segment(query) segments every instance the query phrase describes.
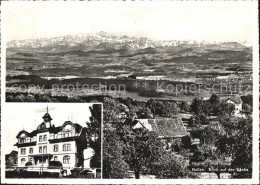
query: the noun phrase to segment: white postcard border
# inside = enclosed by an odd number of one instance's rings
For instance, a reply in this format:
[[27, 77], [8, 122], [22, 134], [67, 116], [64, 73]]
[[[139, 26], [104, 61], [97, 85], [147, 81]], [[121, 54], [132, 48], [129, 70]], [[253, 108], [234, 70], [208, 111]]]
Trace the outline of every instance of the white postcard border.
[[[187, 4], [190, 6], [197, 6], [197, 4], [203, 3], [206, 5], [210, 3], [214, 3], [217, 5], [224, 3], [227, 5], [232, 5], [232, 3], [237, 3], [241, 4], [241, 6], [245, 5], [254, 6], [255, 10], [255, 18], [253, 46], [253, 104], [253, 170], [252, 179], [5, 179], [5, 151], [2, 147], [1, 154], [1, 182], [4, 183], [29, 184], [158, 184], [203, 184], [259, 184], [259, 51], [258, 38], [259, 32], [258, 27], [258, 8], [257, 1], [253, 1], [245, 2], [247, 1], [221, 2], [213, 2], [211, 1], [207, 2], [203, 2], [193, 1], [191, 2], [174, 2], [179, 3]], [[3, 120], [4, 116], [6, 102], [5, 101], [5, 76], [6, 72], [5, 45], [6, 41], [5, 32], [5, 7], [10, 3], [20, 3], [24, 4], [37, 3], [87, 3], [85, 2], [41, 2], [23, 2], [2, 2], [1, 11], [1, 69], [1, 94], [2, 116], [2, 120], [1, 129], [2, 137], [1, 142], [3, 143], [8, 133], [5, 133], [6, 124]], [[159, 2], [143, 1], [137, 3], [145, 4], [153, 3], [155, 6], [157, 2], [158, 3], [164, 3], [161, 1]], [[107, 2], [90, 2], [93, 3], [102, 3], [105, 5]], [[121, 2], [124, 3], [135, 3], [137, 2]], [[166, 3], [171, 3], [171, 1], [166, 1]], [[117, 2], [108, 2], [110, 3], [115, 3]], [[117, 3], [120, 3], [118, 0]]]

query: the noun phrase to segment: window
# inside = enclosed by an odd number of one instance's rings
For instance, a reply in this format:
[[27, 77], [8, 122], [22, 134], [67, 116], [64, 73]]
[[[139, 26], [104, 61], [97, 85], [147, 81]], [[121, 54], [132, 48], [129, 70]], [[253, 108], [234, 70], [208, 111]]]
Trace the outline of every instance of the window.
[[39, 136], [39, 142], [42, 142], [42, 136]]
[[47, 135], [44, 135], [44, 136], [43, 140], [46, 141], [47, 141]]
[[25, 155], [26, 153], [26, 148], [22, 148], [21, 151], [21, 155]]
[[21, 164], [24, 165], [25, 165], [25, 160], [26, 162], [25, 158], [22, 158], [21, 160]]
[[29, 151], [30, 154], [34, 153], [33, 152], [33, 148], [30, 148]]
[[47, 153], [47, 146], [43, 146], [43, 153]]
[[58, 152], [59, 148], [58, 150], [58, 145], [54, 145], [54, 152]]
[[72, 135], [72, 131], [63, 131], [63, 137], [72, 137], [73, 133]]
[[69, 164], [70, 162], [70, 156], [66, 155], [68, 156], [64, 156], [63, 161], [64, 164]]
[[20, 143], [24, 143], [25, 142], [25, 138], [20, 138]]
[[40, 129], [45, 129], [46, 127], [45, 123], [42, 123], [40, 127], [42, 128]]
[[42, 153], [42, 146], [40, 146], [39, 149], [39, 153]]
[[69, 144], [64, 144], [63, 147], [63, 151], [70, 151], [71, 149], [71, 145]]

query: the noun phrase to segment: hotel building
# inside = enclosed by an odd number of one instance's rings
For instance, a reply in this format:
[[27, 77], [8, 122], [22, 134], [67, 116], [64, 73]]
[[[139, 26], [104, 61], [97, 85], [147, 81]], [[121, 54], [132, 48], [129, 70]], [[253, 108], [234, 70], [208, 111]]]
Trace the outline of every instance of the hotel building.
[[28, 132], [24, 130], [20, 131], [16, 137], [18, 142], [14, 145], [18, 147], [18, 167], [23, 167], [27, 166], [34, 167], [49, 167], [51, 161], [59, 161], [64, 168], [68, 167], [72, 168], [79, 167], [84, 167], [84, 150], [87, 149], [86, 128], [76, 123], [69, 121], [64, 122], [62, 126], [57, 127], [51, 122], [52, 120], [47, 107], [47, 113], [43, 117], [43, 122], [38, 125], [37, 129], [31, 132]]

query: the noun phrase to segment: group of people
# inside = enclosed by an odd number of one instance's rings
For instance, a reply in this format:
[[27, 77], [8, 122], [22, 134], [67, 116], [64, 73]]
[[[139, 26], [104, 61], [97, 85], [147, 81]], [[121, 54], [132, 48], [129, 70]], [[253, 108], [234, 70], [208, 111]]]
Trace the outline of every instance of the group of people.
[[69, 166], [67, 169], [60, 168], [59, 178], [60, 177], [70, 177], [71, 175], [71, 171]]

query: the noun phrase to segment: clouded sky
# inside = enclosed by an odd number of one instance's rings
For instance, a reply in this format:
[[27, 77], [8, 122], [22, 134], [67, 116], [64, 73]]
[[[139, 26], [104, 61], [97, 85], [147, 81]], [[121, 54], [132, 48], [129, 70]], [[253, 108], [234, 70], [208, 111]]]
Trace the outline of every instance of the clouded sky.
[[257, 1], [253, 2], [196, 2], [192, 3], [188, 2], [148, 2], [139, 3], [135, 2], [108, 2], [48, 2], [34, 3], [36, 2], [19, 3], [5, 2], [6, 6], [6, 25], [7, 41], [19, 39], [40, 38], [59, 36], [70, 34], [89, 33], [103, 31], [113, 34], [148, 37], [155, 40], [168, 40], [172, 39], [181, 40], [195, 40], [199, 41], [204, 40], [212, 42], [217, 41], [251, 41], [253, 32], [252, 29], [253, 23], [256, 22], [257, 8]]
[[66, 121], [72, 121], [73, 123], [77, 123], [83, 126], [86, 126], [86, 123], [91, 115], [89, 108], [92, 104], [80, 103], [65, 103], [67, 104], [61, 103], [6, 103], [4, 109], [2, 121], [2, 132], [6, 133], [5, 141], [3, 144], [3, 148], [5, 148], [7, 153], [13, 150], [17, 150], [17, 147], [13, 146], [17, 141], [16, 137], [19, 132], [24, 129], [28, 132], [35, 130], [39, 124], [43, 122], [42, 116], [46, 113], [46, 109], [48, 105], [49, 113], [52, 118], [52, 122], [56, 127], [62, 125]]

